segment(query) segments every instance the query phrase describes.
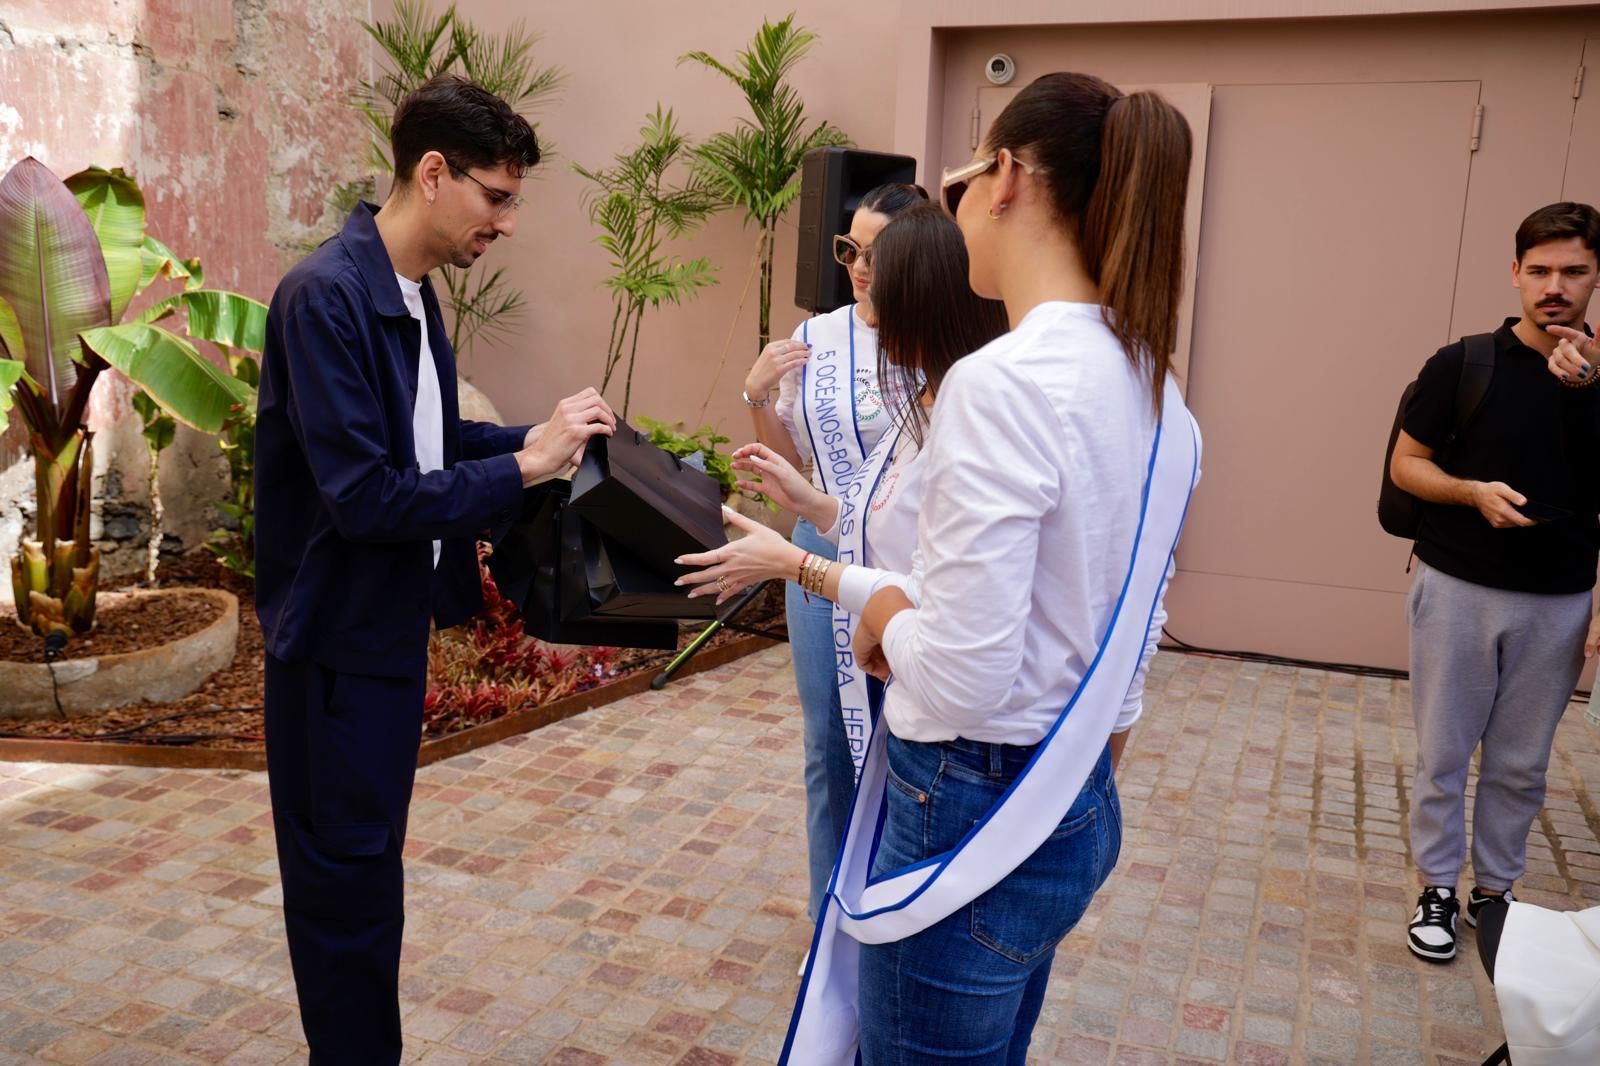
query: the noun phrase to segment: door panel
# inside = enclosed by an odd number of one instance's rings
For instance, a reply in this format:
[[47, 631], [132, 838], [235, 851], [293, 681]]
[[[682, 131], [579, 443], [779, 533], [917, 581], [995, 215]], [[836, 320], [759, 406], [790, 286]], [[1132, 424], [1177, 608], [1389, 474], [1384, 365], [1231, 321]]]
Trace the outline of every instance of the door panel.
[[1170, 604], [1172, 633], [1192, 643], [1369, 664], [1404, 665], [1407, 656], [1403, 602], [1409, 546], [1379, 530], [1374, 510], [1384, 449], [1399, 393], [1448, 336], [1469, 167], [1469, 134], [1480, 85], [1467, 82], [1218, 86], [1214, 92], [1189, 398], [1205, 438], [1204, 477], [1191, 512]]

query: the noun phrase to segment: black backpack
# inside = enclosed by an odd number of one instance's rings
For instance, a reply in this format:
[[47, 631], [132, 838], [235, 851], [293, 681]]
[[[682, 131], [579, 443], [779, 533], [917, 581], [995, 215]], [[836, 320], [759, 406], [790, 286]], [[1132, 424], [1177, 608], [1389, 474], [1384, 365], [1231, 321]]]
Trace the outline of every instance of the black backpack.
[[[1484, 333], [1462, 337], [1465, 353], [1457, 386], [1454, 423], [1450, 436], [1435, 453], [1434, 460], [1443, 467], [1446, 453], [1484, 398], [1493, 373], [1495, 355], [1494, 334]], [[1415, 541], [1419, 531], [1423, 509], [1421, 500], [1396, 486], [1390, 477], [1392, 458], [1407, 406], [1417, 387], [1414, 380], [1402, 393], [1385, 452], [1380, 491], [1377, 508], [1379, 521], [1385, 533]]]

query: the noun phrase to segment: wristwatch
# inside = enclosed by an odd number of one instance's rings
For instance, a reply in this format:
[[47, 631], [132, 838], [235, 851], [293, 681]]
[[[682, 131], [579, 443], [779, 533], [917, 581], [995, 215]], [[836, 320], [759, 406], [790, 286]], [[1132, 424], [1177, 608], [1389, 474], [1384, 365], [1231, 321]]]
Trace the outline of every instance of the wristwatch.
[[756, 409], [767, 408], [771, 404], [770, 392], [759, 402], [751, 399], [747, 390], [742, 390], [741, 394], [745, 403], [751, 408]]

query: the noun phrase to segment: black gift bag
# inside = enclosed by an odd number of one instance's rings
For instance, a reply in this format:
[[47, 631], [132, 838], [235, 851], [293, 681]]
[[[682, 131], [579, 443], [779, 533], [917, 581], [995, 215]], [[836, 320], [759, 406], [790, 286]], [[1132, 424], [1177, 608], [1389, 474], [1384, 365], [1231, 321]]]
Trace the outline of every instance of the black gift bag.
[[573, 506], [566, 509], [561, 530], [561, 603], [567, 619], [694, 620], [710, 621], [716, 617], [715, 597], [688, 598], [686, 589], [677, 587], [579, 515]]
[[721, 488], [714, 479], [650, 443], [647, 437], [620, 420], [613, 437], [592, 437], [572, 482], [570, 506], [604, 534], [608, 543], [626, 550], [653, 574], [670, 580], [687, 571], [673, 561], [680, 555], [708, 551], [728, 543], [723, 525]]
[[585, 523], [568, 505], [569, 482], [556, 479], [525, 491], [523, 513], [505, 529], [497, 530], [488, 566], [500, 592], [519, 607], [527, 634], [554, 643], [673, 650], [677, 647], [678, 627], [674, 617], [641, 618], [637, 616], [607, 617], [592, 614], [594, 599], [588, 587], [583, 544]]

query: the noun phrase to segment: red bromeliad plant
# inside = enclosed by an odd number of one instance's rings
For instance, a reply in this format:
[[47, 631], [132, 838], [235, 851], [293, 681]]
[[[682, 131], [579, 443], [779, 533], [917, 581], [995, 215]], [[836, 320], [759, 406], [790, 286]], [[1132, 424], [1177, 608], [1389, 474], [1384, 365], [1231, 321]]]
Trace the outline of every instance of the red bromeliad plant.
[[424, 702], [424, 732], [433, 735], [445, 734], [589, 689], [615, 676], [616, 648], [559, 648], [526, 636], [517, 606], [502, 596], [482, 561], [487, 549], [480, 544], [480, 573], [486, 609], [462, 628], [435, 634], [429, 649], [429, 683]]

